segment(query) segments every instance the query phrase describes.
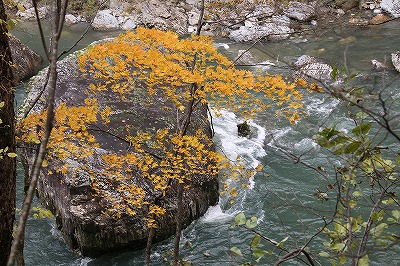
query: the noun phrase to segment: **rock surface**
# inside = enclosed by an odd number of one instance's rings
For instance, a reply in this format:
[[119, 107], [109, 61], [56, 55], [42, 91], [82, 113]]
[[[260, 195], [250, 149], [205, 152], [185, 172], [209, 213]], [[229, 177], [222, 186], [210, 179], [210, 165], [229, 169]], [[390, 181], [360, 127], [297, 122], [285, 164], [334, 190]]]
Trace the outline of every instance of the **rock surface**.
[[10, 37], [10, 45], [13, 62], [16, 67], [13, 72], [15, 81], [18, 82], [24, 79], [28, 78], [37, 73], [38, 70], [42, 62], [42, 57], [27, 46], [14, 37]]
[[283, 11], [283, 12], [287, 17], [295, 19], [301, 21], [308, 21], [315, 17], [315, 8], [311, 5], [305, 3], [297, 2], [292, 2], [288, 4], [288, 5]]
[[391, 54], [392, 63], [395, 68], [399, 73], [400, 71], [400, 52], [398, 51], [396, 52]]
[[294, 74], [296, 77], [300, 77], [305, 79], [307, 80], [316, 81], [320, 81], [322, 82], [327, 81], [331, 79], [330, 75], [333, 69], [330, 65], [321, 62], [317, 58], [307, 55], [301, 55], [294, 64], [298, 69]]
[[[384, 17], [377, 17], [371, 20], [374, 14], [381, 13], [383, 8], [394, 17], [400, 16], [400, 3], [396, 0], [368, 1], [362, 0], [280, 1], [268, 1], [244, 0], [234, 2], [229, 1], [224, 5], [214, 4], [213, 0], [207, 4], [204, 14], [205, 18], [202, 28], [202, 34], [218, 37], [228, 37], [238, 42], [271, 41], [277, 41], [290, 38], [293, 34], [297, 35], [301, 32], [305, 35], [316, 30], [324, 31], [324, 27], [336, 27], [340, 25], [345, 27], [349, 24], [363, 26], [383, 23]], [[132, 30], [139, 26], [152, 27], [163, 30], [170, 30], [182, 35], [194, 33], [197, 27], [199, 17], [201, 12], [200, 1], [192, 0], [149, 0], [110, 0], [106, 10], [98, 11], [93, 28], [97, 30]], [[33, 12], [26, 0], [18, 0], [26, 4], [27, 10], [16, 13], [19, 17], [27, 20], [34, 19]], [[75, 19], [68, 14], [68, 24], [75, 23], [85, 16], [82, 10], [70, 10], [74, 15], [81, 14]], [[41, 13], [43, 17], [48, 13], [45, 5]], [[86, 18], [88, 23], [91, 18]]]
[[[43, 169], [40, 175], [37, 188], [38, 196], [55, 215], [57, 225], [71, 249], [78, 250], [83, 256], [96, 256], [116, 250], [127, 249], [139, 249], [145, 247], [148, 231], [144, 218], [145, 210], [139, 210], [135, 216], [129, 216], [123, 215], [118, 219], [103, 214], [102, 199], [93, 194], [90, 176], [83, 166], [90, 166], [92, 171], [100, 174], [105, 164], [99, 159], [101, 155], [108, 153], [124, 153], [129, 149], [129, 145], [108, 134], [93, 132], [100, 147], [94, 149], [94, 155], [78, 160], [69, 156], [65, 161], [52, 160], [47, 168]], [[159, 96], [147, 96], [142, 89], [136, 89], [127, 97], [133, 101], [123, 100], [111, 92], [98, 94], [96, 98], [101, 107], [110, 106], [113, 111], [110, 124], [107, 125], [108, 130], [116, 134], [128, 134], [124, 125], [129, 124], [132, 130], [141, 131], [150, 131], [166, 127], [173, 128], [176, 113], [168, 109], [162, 108], [170, 103]], [[56, 103], [64, 102], [69, 106], [82, 105], [85, 98], [92, 96], [88, 90], [89, 84], [95, 80], [92, 75], [84, 77], [77, 65], [77, 52], [59, 62]], [[210, 205], [215, 205], [218, 201], [219, 196], [216, 175], [193, 176], [189, 188], [184, 191], [183, 213], [179, 213], [185, 226], [205, 213]], [[176, 204], [176, 188], [173, 184], [167, 195], [163, 200], [168, 213], [160, 218], [154, 241], [159, 241], [167, 238], [173, 234], [175, 230]], [[210, 125], [208, 121], [206, 107], [196, 111], [189, 130], [194, 131], [199, 129], [211, 137]], [[30, 90], [26, 100], [20, 110], [26, 110], [30, 103], [37, 97], [40, 92], [46, 71], [46, 68], [29, 83]], [[25, 168], [28, 172], [33, 163], [34, 149], [27, 149], [21, 150], [21, 157]], [[40, 99], [30, 112], [38, 112], [44, 109], [44, 102]], [[67, 174], [62, 174], [55, 171], [65, 164], [69, 164]], [[133, 182], [146, 182], [136, 173], [132, 178]], [[104, 126], [100, 122], [97, 126]], [[44, 91], [43, 98], [47, 97]], [[102, 177], [95, 175], [97, 179]]]
[[95, 30], [116, 30], [120, 27], [118, 19], [113, 15], [111, 10], [100, 10], [96, 15], [93, 21], [92, 26]]
[[290, 18], [283, 16], [275, 16], [269, 19], [268, 19], [261, 24], [260, 25], [249, 23], [246, 25], [240, 27], [239, 29], [231, 31], [229, 35], [229, 38], [237, 42], [243, 42], [258, 41], [263, 40], [276, 41], [288, 39], [293, 31], [289, 26], [290, 22]]
[[381, 3], [381, 8], [392, 15], [395, 18], [399, 18], [400, 16], [400, 1], [396, 0], [382, 0]]

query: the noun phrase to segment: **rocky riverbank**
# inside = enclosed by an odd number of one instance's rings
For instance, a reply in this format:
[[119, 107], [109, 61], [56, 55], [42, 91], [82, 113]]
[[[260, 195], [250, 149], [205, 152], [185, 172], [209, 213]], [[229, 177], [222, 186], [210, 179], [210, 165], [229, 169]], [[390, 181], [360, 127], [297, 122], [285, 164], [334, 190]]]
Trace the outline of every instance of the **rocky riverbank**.
[[[202, 29], [202, 33], [218, 37], [227, 37], [237, 42], [272, 41], [287, 39], [294, 35], [323, 30], [327, 27], [347, 26], [348, 25], [361, 26], [376, 25], [400, 17], [400, 4], [394, 0], [377, 0], [373, 1], [361, 0], [335, 0], [313, 1], [284, 1], [285, 4], [280, 4], [280, 1], [262, 1], [246, 0], [244, 1], [206, 1]], [[176, 1], [172, 0], [167, 1], [155, 0], [145, 1], [141, 0], [132, 2], [128, 0], [90, 1], [83, 1], [75, 0], [70, 2], [70, 9], [66, 17], [66, 24], [71, 25], [82, 22], [90, 22], [92, 27], [96, 30], [130, 30], [139, 26], [152, 27], [164, 30], [169, 30], [182, 34], [189, 34], [196, 31], [202, 9], [201, 1], [195, 0]], [[35, 20], [34, 11], [29, 0], [21, 0], [20, 3], [24, 8], [15, 13], [17, 17], [23, 20]], [[39, 10], [40, 17], [44, 18], [48, 16], [49, 8], [43, 3]]]

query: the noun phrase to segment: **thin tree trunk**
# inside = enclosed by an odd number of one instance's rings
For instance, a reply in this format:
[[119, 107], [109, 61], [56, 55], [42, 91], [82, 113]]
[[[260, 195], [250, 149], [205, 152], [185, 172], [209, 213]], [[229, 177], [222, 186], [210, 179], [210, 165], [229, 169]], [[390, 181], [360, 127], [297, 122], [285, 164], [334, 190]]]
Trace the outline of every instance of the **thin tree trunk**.
[[[53, 12], [51, 41], [50, 46], [50, 51], [48, 52], [49, 64], [49, 70], [50, 72], [48, 85], [47, 112], [47, 116], [44, 128], [45, 130], [32, 170], [30, 177], [30, 184], [25, 197], [17, 229], [15, 235], [15, 239], [12, 245], [10, 256], [7, 263], [8, 266], [13, 266], [17, 256], [23, 246], [22, 240], [24, 239], [26, 222], [30, 211], [30, 208], [35, 191], [37, 182], [44, 157], [45, 157], [47, 144], [49, 140], [53, 124], [55, 105], [54, 106], [55, 98], [55, 92], [57, 80], [57, 76], [58, 42], [61, 34], [66, 8], [69, 0], [65, 0], [63, 5], [62, 0], [58, 0], [52, 3], [52, 10]], [[34, 9], [37, 9], [36, 4]]]
[[0, 131], [0, 161], [0, 266], [6, 265], [10, 252], [12, 240], [13, 225], [15, 217], [16, 162], [15, 157], [11, 157], [6, 154], [10, 153], [15, 153], [15, 129], [14, 125], [15, 121], [14, 106], [14, 84], [12, 70], [12, 62], [10, 49], [8, 39], [8, 31], [6, 27], [7, 18], [5, 13], [4, 2], [0, 0], [0, 104], [5, 106], [0, 108], [0, 120], [1, 118]]
[[155, 229], [156, 228], [152, 227], [149, 229], [149, 233], [147, 242], [146, 251], [146, 255], [145, 260], [146, 266], [150, 266], [151, 258], [150, 259], [151, 253], [152, 241], [155, 233]]

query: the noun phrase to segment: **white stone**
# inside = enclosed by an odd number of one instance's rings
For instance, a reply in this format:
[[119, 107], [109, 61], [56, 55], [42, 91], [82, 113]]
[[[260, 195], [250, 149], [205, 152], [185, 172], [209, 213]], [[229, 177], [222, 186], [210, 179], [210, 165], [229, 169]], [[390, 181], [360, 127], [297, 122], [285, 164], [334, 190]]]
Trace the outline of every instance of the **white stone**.
[[188, 22], [190, 26], [198, 25], [196, 24], [198, 23], [200, 14], [199, 13], [196, 8], [196, 12], [195, 9], [190, 10], [187, 14], [188, 16]]
[[336, 11], [339, 16], [343, 16], [345, 13], [346, 12], [342, 9], [337, 9]]
[[382, 9], [391, 14], [393, 17], [398, 18], [400, 17], [400, 1], [398, 0], [382, 0], [380, 5]]
[[100, 10], [96, 15], [93, 21], [92, 26], [95, 30], [114, 30], [119, 29], [119, 22], [117, 18], [112, 14], [110, 10]]
[[254, 22], [247, 20], [245, 20], [244, 25], [244, 26], [248, 28], [255, 27], [256, 26]]
[[77, 23], [80, 22], [80, 19], [77, 17], [71, 14], [66, 14], [65, 17], [64, 23], [67, 25], [72, 25]]
[[392, 63], [395, 68], [399, 73], [400, 71], [400, 53], [398, 50], [396, 53], [392, 53], [391, 55]]
[[197, 31], [197, 27], [195, 26], [189, 26], [188, 29], [188, 33], [193, 33]]
[[121, 27], [121, 29], [126, 30], [131, 30], [136, 28], [137, 26], [134, 20], [130, 18], [124, 22]]

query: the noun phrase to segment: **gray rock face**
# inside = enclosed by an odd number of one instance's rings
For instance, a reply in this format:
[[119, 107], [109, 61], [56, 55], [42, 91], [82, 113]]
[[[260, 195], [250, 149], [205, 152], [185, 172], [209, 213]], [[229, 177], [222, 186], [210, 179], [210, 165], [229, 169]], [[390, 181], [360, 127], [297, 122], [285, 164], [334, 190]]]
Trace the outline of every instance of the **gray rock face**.
[[382, 0], [380, 6], [381, 4], [381, 8], [392, 15], [393, 17], [398, 18], [400, 17], [400, 1], [396, 0]]
[[295, 19], [301, 21], [308, 21], [315, 17], [315, 10], [313, 6], [304, 3], [298, 2], [292, 2], [285, 8], [283, 12], [287, 17]]
[[[30, 7], [23, 11], [19, 11], [16, 13], [17, 17], [21, 18], [23, 20], [36, 20], [36, 17], [35, 12], [33, 7]], [[38, 8], [38, 10], [39, 18], [42, 19], [48, 16], [49, 10], [49, 8], [45, 6]]]
[[154, 27], [158, 29], [165, 30], [171, 30], [180, 34], [184, 34], [188, 33], [188, 29], [189, 23], [188, 16], [185, 9], [175, 6], [167, 5], [166, 2], [155, 0], [145, 1], [141, 6], [141, 23], [147, 27]]
[[[135, 216], [123, 215], [118, 219], [103, 214], [104, 208], [104, 199], [93, 194], [91, 184], [91, 178], [86, 169], [100, 174], [105, 165], [100, 158], [103, 154], [112, 153], [123, 153], [129, 151], [129, 145], [108, 134], [94, 131], [93, 133], [101, 147], [93, 148], [94, 154], [83, 159], [77, 159], [69, 156], [62, 162], [55, 159], [51, 160], [47, 168], [42, 169], [38, 183], [37, 191], [40, 198], [55, 215], [57, 225], [71, 249], [79, 251], [84, 256], [96, 256], [112, 251], [124, 249], [139, 249], [145, 247], [148, 231], [145, 220], [145, 210], [139, 209]], [[113, 111], [107, 129], [114, 134], [128, 134], [124, 125], [129, 124], [134, 131], [154, 131], [158, 129], [167, 127], [173, 130], [176, 113], [170, 109], [162, 108], [171, 103], [158, 96], [148, 96], [143, 89], [135, 89], [127, 97], [130, 101], [124, 100], [112, 93], [99, 93], [96, 97], [100, 107], [110, 106]], [[155, 241], [166, 239], [174, 233], [176, 215], [182, 216], [184, 227], [205, 213], [210, 205], [215, 205], [219, 198], [217, 177], [213, 175], [192, 176], [189, 188], [184, 190], [183, 213], [176, 214], [176, 187], [173, 183], [167, 195], [163, 200], [163, 205], [167, 210], [167, 214], [159, 219], [155, 237]], [[69, 106], [77, 106], [82, 104], [85, 98], [92, 96], [88, 89], [90, 83], [96, 81], [92, 75], [84, 76], [80, 71], [77, 64], [77, 55], [73, 54], [59, 62], [56, 103], [64, 102]], [[208, 121], [206, 107], [196, 110], [189, 131], [193, 132], [199, 129], [211, 137], [210, 125]], [[32, 100], [36, 98], [40, 92], [46, 71], [46, 68], [29, 83], [30, 91], [25, 102], [20, 110], [25, 110]], [[21, 151], [21, 157], [25, 168], [28, 172], [33, 165], [34, 149], [27, 148]], [[44, 109], [44, 102], [40, 99], [31, 112], [38, 112]], [[68, 166], [68, 174], [62, 174], [55, 171], [67, 162]], [[138, 173], [134, 173], [132, 177], [133, 182], [146, 182]], [[105, 126], [100, 123], [95, 126], [101, 127]], [[101, 175], [96, 176], [96, 180], [101, 179]], [[46, 90], [42, 97], [46, 97]]]
[[308, 55], [301, 55], [294, 64], [299, 69], [293, 74], [297, 77], [300, 77], [306, 79], [310, 79], [318, 81], [327, 81], [331, 80], [331, 76], [330, 75], [333, 69], [330, 65], [320, 62], [318, 59]]
[[10, 37], [10, 45], [13, 62], [16, 66], [13, 72], [16, 83], [24, 79], [28, 78], [37, 73], [38, 69], [41, 64], [42, 60], [41, 56], [32, 50], [27, 46], [14, 37]]
[[252, 41], [261, 40], [277, 41], [287, 39], [293, 31], [289, 26], [290, 22], [290, 18], [283, 16], [275, 16], [266, 20], [261, 24], [247, 23], [247, 26], [241, 26], [239, 29], [231, 31], [229, 35], [229, 38], [237, 42], [248, 42]]
[[93, 21], [92, 26], [95, 30], [114, 30], [119, 29], [120, 25], [118, 19], [112, 14], [111, 10], [100, 10], [96, 15]]

